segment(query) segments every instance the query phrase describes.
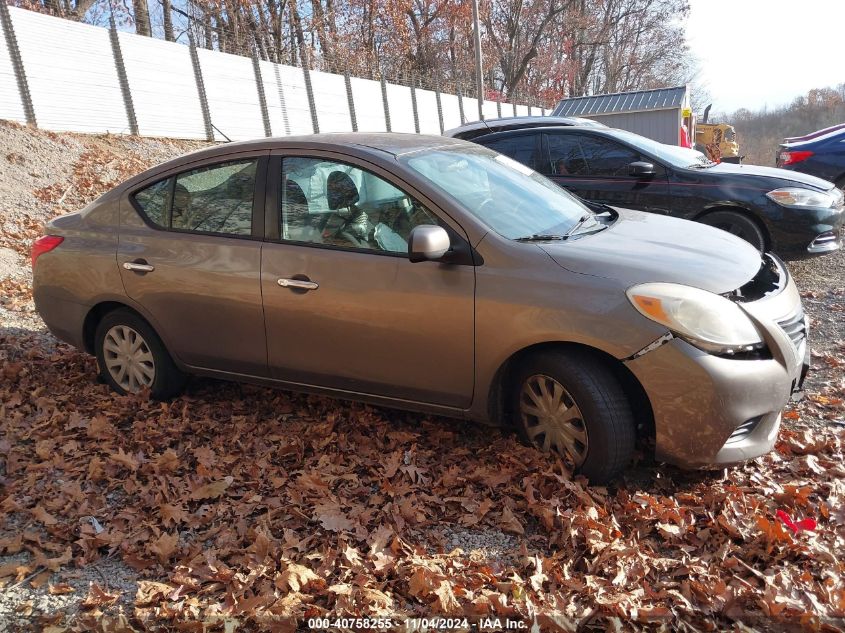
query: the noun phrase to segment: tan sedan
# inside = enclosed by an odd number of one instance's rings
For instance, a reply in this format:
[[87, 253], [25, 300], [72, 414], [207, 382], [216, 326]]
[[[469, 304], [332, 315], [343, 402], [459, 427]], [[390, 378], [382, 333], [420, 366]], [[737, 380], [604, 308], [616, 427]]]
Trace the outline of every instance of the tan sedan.
[[543, 177], [504, 156], [464, 141], [416, 135], [350, 134], [270, 139], [217, 146], [170, 161], [123, 183], [81, 211], [55, 219], [32, 248], [36, 307], [55, 336], [96, 355], [102, 377], [119, 393], [147, 390], [158, 399], [178, 394], [188, 373], [260, 383], [497, 424], [513, 424], [538, 448], [556, 452], [594, 481], [612, 478], [630, 461], [637, 435], [654, 435], [658, 459], [686, 466], [732, 463], [762, 454], [773, 446], [784, 405], [803, 378], [806, 326], [797, 289], [783, 265], [724, 232], [689, 222], [607, 207], [590, 208]]

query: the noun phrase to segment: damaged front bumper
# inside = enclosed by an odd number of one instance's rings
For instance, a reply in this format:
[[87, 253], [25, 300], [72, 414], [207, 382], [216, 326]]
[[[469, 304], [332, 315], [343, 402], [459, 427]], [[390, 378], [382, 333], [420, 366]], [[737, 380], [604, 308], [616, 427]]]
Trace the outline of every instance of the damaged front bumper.
[[754, 302], [740, 304], [762, 333], [768, 351], [760, 358], [733, 358], [707, 353], [679, 338], [665, 336], [624, 361], [646, 391], [653, 409], [655, 424], [656, 456], [658, 460], [689, 468], [726, 465], [747, 460], [769, 452], [776, 441], [782, 411], [792, 395], [800, 392], [808, 366], [807, 321], [803, 313], [797, 289], [790, 277], [781, 292]]

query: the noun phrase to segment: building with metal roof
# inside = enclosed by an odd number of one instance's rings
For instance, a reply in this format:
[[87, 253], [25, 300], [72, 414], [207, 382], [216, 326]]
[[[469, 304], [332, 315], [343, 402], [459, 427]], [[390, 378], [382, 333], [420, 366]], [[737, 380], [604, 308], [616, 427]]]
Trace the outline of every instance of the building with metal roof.
[[648, 90], [576, 97], [561, 100], [552, 112], [553, 116], [583, 117], [595, 120], [609, 126], [634, 132], [663, 143], [678, 145], [680, 141], [680, 129], [683, 122], [683, 111], [691, 106], [688, 86], [678, 86]]

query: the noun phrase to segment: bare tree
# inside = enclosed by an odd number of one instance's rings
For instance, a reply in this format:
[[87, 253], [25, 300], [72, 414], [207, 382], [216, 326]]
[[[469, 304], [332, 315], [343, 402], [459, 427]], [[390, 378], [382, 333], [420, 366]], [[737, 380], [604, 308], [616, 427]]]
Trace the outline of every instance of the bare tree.
[[150, 24], [149, 10], [148, 9], [147, 0], [132, 0], [136, 33], [140, 35], [151, 36], [152, 34]]
[[161, 0], [163, 12], [163, 24], [164, 36], [167, 41], [175, 41], [172, 17], [172, 5], [171, 0]]
[[489, 3], [484, 18], [487, 34], [494, 50], [500, 74], [501, 90], [504, 95], [510, 95], [523, 79], [532, 61], [538, 56], [540, 47], [554, 22], [572, 4], [573, 0], [547, 0], [540, 2], [529, 2], [523, 0]]
[[[163, 22], [152, 26], [146, 0], [14, 0], [24, 6], [74, 19], [95, 19], [105, 9], [121, 13], [121, 25], [132, 25], [139, 34], [162, 33], [167, 40], [177, 41], [189, 30], [200, 46], [246, 56], [255, 51], [261, 58], [295, 65], [308, 64], [323, 70], [399, 80], [413, 76], [445, 90], [470, 92], [474, 76], [470, 3], [460, 0], [181, 0], [161, 0]], [[483, 71], [492, 92], [506, 99], [523, 98], [550, 106], [561, 97], [630, 90], [687, 83], [696, 77], [696, 66], [684, 40], [684, 25], [689, 10], [687, 0], [481, 0], [482, 41], [485, 64]]]
[[710, 119], [716, 121], [722, 120], [733, 125], [736, 129], [741, 154], [745, 155], [747, 163], [769, 165], [773, 164], [779, 143], [786, 137], [803, 135], [845, 121], [845, 82], [833, 87], [810, 90], [807, 95], [796, 97], [789, 105], [773, 108], [763, 108], [753, 112], [745, 108], [740, 109], [730, 114], [714, 114]]

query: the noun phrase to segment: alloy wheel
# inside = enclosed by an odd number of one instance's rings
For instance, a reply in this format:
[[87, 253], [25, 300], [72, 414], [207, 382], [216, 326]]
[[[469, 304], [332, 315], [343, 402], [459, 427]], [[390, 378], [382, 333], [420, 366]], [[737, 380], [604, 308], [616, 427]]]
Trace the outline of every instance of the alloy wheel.
[[752, 236], [746, 228], [737, 222], [733, 222], [729, 221], [724, 221], [714, 225], [716, 227], [743, 239], [749, 242], [755, 241], [756, 236]]
[[762, 253], [765, 249], [766, 241], [764, 235], [759, 227], [750, 219], [739, 213], [731, 211], [716, 211], [705, 216], [701, 221], [704, 223], [732, 234], [749, 243]]
[[528, 438], [539, 448], [546, 452], [554, 450], [571, 461], [573, 467], [580, 467], [586, 458], [588, 447], [588, 435], [581, 411], [569, 392], [557, 380], [545, 375], [538, 374], [529, 377], [524, 383], [520, 394], [519, 403], [521, 419]]
[[108, 330], [103, 341], [103, 355], [107, 370], [117, 384], [124, 390], [131, 393], [135, 393], [146, 387], [151, 387], [155, 379], [155, 364], [152, 352], [143, 337], [134, 329], [125, 325], [116, 325]]

